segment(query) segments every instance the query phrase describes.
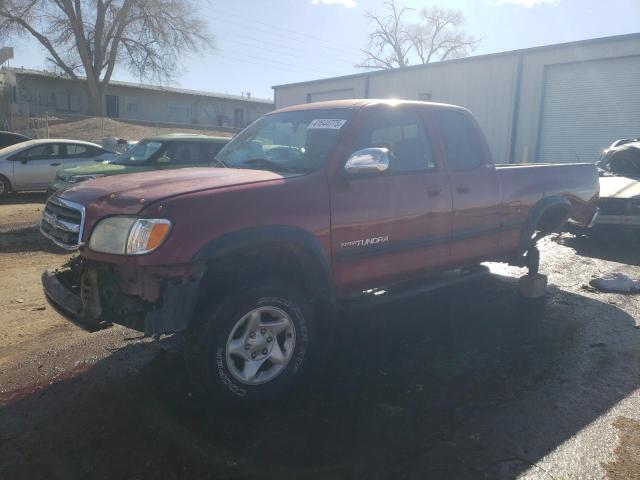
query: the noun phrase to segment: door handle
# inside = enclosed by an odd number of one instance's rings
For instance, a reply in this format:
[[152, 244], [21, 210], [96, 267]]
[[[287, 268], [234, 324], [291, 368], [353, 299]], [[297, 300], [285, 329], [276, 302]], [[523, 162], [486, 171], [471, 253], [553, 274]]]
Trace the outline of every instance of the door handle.
[[56, 163], [52, 163], [49, 165], [54, 166], [59, 166], [62, 164], [59, 162], [54, 162]]
[[441, 188], [433, 187], [429, 187], [428, 186], [427, 191], [429, 197], [434, 197], [440, 195], [440, 194], [442, 191], [442, 189]]
[[456, 188], [456, 192], [459, 194], [467, 194], [470, 192], [470, 188], [467, 186], [457, 186]]

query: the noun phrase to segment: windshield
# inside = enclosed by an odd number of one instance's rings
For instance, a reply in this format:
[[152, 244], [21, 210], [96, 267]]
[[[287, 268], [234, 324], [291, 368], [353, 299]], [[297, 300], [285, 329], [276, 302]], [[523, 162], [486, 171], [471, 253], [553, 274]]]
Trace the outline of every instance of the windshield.
[[256, 121], [236, 137], [217, 155], [216, 159], [228, 167], [256, 169], [289, 172], [307, 172], [316, 170], [322, 166], [327, 155], [336, 144], [347, 122], [353, 114], [353, 109], [324, 109], [288, 112], [268, 115]]
[[162, 142], [147, 140], [142, 140], [123, 154], [119, 156], [117, 161], [113, 163], [124, 164], [137, 164], [147, 162], [162, 146]]

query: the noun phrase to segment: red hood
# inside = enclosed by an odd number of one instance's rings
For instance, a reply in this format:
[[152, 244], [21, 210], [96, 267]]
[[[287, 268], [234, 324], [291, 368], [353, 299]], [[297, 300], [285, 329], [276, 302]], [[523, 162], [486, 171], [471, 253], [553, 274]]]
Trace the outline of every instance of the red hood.
[[102, 177], [73, 186], [64, 190], [59, 196], [63, 198], [86, 206], [97, 214], [118, 213], [136, 214], [153, 202], [184, 194], [200, 191], [273, 180], [279, 180], [288, 175], [261, 170], [220, 168], [190, 168], [166, 170]]

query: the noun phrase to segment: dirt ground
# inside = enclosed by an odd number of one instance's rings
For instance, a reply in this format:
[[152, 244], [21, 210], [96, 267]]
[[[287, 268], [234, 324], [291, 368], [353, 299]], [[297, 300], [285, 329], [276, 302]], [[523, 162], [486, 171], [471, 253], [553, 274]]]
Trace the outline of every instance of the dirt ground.
[[340, 327], [328, 352], [308, 374], [307, 380], [288, 396], [270, 404], [243, 411], [226, 409], [200, 396], [187, 379], [180, 354], [181, 337], [173, 336], [154, 341], [119, 326], [89, 334], [64, 319], [45, 302], [39, 280], [42, 270], [62, 264], [69, 257], [39, 237], [36, 227], [43, 198], [35, 195], [17, 195], [0, 206], [0, 404], [0, 478], [5, 479], [277, 479], [423, 479], [427, 478], [622, 479], [640, 478], [640, 328], [640, 299], [636, 296], [598, 293], [586, 286], [593, 274], [619, 270], [640, 278], [639, 245], [605, 236], [597, 241], [568, 234], [543, 242], [541, 270], [551, 278], [545, 306], [537, 309], [518, 301], [514, 287], [521, 270], [491, 264], [493, 275], [480, 281], [384, 307], [337, 314]]

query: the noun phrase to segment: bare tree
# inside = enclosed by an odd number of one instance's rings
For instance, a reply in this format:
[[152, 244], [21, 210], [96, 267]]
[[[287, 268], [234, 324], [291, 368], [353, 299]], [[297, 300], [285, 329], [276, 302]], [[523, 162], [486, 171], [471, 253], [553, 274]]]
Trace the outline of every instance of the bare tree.
[[419, 11], [420, 22], [412, 26], [409, 37], [412, 45], [421, 63], [426, 64], [435, 59], [442, 61], [451, 58], [460, 58], [468, 56], [473, 50], [479, 41], [460, 29], [465, 22], [464, 12], [458, 10], [436, 6], [424, 7]]
[[408, 66], [408, 52], [412, 47], [409, 34], [408, 26], [401, 18], [410, 10], [406, 8], [399, 9], [394, 0], [383, 3], [390, 13], [382, 17], [370, 12], [365, 13], [366, 18], [374, 25], [374, 29], [369, 35], [368, 49], [362, 50], [365, 55], [365, 60], [357, 67], [368, 69], [387, 69]]
[[89, 100], [89, 114], [102, 115], [106, 88], [110, 81], [116, 66], [120, 65], [144, 79], [154, 79], [161, 82], [172, 79], [183, 55], [212, 45], [213, 39], [209, 34], [205, 24], [198, 15], [197, 1], [187, 0], [0, 0], [0, 40], [8, 40], [23, 36], [32, 36], [46, 49], [49, 61], [73, 79], [80, 80], [79, 76], [84, 74]]
[[425, 64], [435, 60], [443, 60], [467, 56], [473, 51], [479, 40], [461, 30], [466, 20], [462, 11], [437, 6], [423, 7], [418, 13], [418, 22], [406, 21], [406, 16], [412, 9], [400, 8], [394, 0], [383, 3], [388, 13], [382, 16], [369, 12], [365, 14], [367, 19], [374, 24], [374, 29], [369, 35], [368, 48], [363, 50], [366, 59], [356, 67], [367, 69], [387, 69], [407, 66], [412, 62]]

